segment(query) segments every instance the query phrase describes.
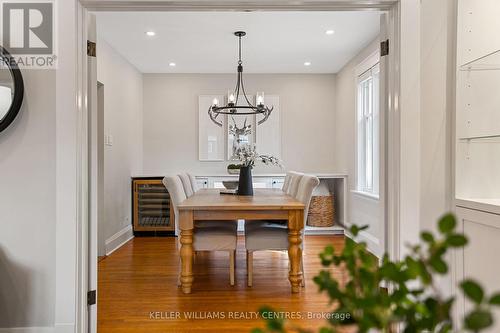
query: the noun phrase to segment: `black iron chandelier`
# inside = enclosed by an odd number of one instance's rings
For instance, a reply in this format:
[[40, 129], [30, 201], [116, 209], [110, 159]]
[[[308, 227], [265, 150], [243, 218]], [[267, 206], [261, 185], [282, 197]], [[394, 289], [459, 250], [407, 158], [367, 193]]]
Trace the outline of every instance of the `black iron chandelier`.
[[[222, 126], [222, 121], [216, 119], [221, 115], [245, 115], [243, 116], [252, 115], [263, 115], [262, 119], [258, 121], [259, 125], [267, 120], [273, 110], [273, 107], [270, 108], [264, 105], [264, 93], [256, 93], [256, 105], [253, 105], [249, 100], [246, 94], [243, 81], [243, 69], [241, 57], [241, 38], [247, 34], [243, 31], [238, 31], [233, 34], [239, 38], [239, 57], [237, 71], [237, 80], [234, 92], [229, 91], [227, 98], [227, 104], [224, 106], [219, 106], [219, 101], [215, 98], [209, 109], [208, 113], [212, 121], [219, 126]], [[245, 99], [246, 105], [238, 105], [240, 92]]]

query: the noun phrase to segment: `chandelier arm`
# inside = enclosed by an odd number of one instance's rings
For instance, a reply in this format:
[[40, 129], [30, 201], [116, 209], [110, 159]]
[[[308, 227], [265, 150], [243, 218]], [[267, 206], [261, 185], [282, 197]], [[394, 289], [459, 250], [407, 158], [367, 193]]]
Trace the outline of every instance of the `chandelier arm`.
[[209, 107], [208, 112], [208, 114], [210, 118], [212, 121], [213, 122], [220, 127], [222, 127], [222, 123], [217, 121], [216, 119], [219, 114], [220, 113], [216, 113], [216, 115], [214, 118], [212, 107]]
[[253, 105], [249, 100], [246, 94], [244, 86], [243, 80], [241, 80], [241, 85], [243, 93], [243, 94], [248, 105], [252, 107], [252, 108], [256, 108], [257, 107]]
[[270, 116], [272, 111], [273, 111], [274, 107], [270, 107], [272, 108], [270, 109], [266, 107], [264, 113], [264, 118], [259, 121], [258, 120], [258, 125], [260, 125], [266, 121], [269, 117]]
[[238, 103], [240, 92], [240, 86], [242, 81], [241, 78], [241, 74], [242, 73], [238, 72], [237, 79], [237, 85], [236, 94], [235, 105], [239, 104]]

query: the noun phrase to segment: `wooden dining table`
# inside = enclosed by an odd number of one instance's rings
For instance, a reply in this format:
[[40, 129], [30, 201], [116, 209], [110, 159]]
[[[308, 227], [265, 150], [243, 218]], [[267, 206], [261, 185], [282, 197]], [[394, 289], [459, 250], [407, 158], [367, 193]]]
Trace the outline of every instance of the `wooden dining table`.
[[180, 236], [181, 277], [180, 278], [182, 291], [187, 294], [191, 293], [194, 278], [192, 269], [194, 252], [193, 247], [193, 229], [196, 221], [207, 221], [211, 220], [224, 221], [244, 220], [248, 221], [265, 220], [283, 220], [288, 222], [288, 237], [289, 243], [288, 254], [290, 262], [289, 277], [293, 294], [299, 292], [302, 281], [301, 263], [302, 257], [302, 234], [304, 227], [304, 204], [298, 200], [279, 189], [254, 189], [254, 196], [244, 196], [223, 194], [217, 189], [201, 189], [178, 205]]

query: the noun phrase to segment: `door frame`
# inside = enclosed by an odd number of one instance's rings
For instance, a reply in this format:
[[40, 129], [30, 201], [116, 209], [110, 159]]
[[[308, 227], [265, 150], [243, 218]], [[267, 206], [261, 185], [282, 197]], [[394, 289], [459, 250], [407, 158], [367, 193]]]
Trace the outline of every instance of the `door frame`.
[[89, 168], [89, 129], [88, 116], [90, 107], [87, 55], [87, 30], [90, 11], [243, 11], [341, 11], [378, 10], [387, 12], [389, 21], [388, 34], [390, 42], [390, 51], [387, 62], [387, 92], [388, 98], [385, 119], [385, 173], [385, 209], [386, 213], [385, 240], [385, 249], [392, 259], [398, 259], [400, 255], [400, 174], [401, 120], [400, 99], [401, 83], [400, 72], [401, 0], [383, 0], [368, 2], [364, 0], [317, 1], [294, 3], [279, 1], [251, 1], [237, 0], [223, 1], [162, 1], [152, 2], [132, 0], [128, 1], [77, 0], [76, 39], [77, 48], [76, 71], [77, 81], [76, 94], [78, 114], [77, 123], [77, 168], [76, 172], [77, 190], [77, 222], [76, 235], [77, 243], [76, 254], [77, 258], [76, 277], [76, 306], [75, 333], [95, 333], [95, 325], [89, 325], [89, 309], [87, 305], [87, 289], [90, 282], [89, 259], [89, 244], [95, 244], [89, 232], [89, 210], [91, 205], [89, 198], [90, 180], [88, 176]]

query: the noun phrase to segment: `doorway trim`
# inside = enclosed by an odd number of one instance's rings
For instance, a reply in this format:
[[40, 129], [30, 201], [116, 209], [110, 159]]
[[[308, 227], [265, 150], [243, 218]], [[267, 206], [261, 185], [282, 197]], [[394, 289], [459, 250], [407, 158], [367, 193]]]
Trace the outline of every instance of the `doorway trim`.
[[95, 0], [76, 0], [77, 9], [76, 31], [77, 55], [76, 83], [76, 98], [78, 102], [77, 137], [77, 220], [76, 237], [77, 243], [76, 256], [76, 306], [75, 333], [96, 333], [89, 324], [87, 301], [87, 291], [89, 283], [89, 259], [88, 255], [90, 240], [88, 229], [89, 223], [89, 159], [88, 130], [89, 98], [87, 70], [87, 22], [90, 11], [348, 11], [373, 10], [386, 11], [389, 16], [388, 33], [391, 45], [388, 63], [388, 105], [386, 117], [386, 152], [385, 156], [386, 174], [385, 180], [386, 186], [385, 204], [386, 214], [386, 250], [392, 259], [398, 259], [400, 255], [400, 187], [401, 111], [399, 105], [401, 85], [400, 70], [401, 0], [384, 0], [372, 1], [360, 0], [320, 1], [305, 1], [298, 3], [278, 1], [245, 1], [241, 0], [221, 1], [149, 1], [125, 0], [117, 1]]

